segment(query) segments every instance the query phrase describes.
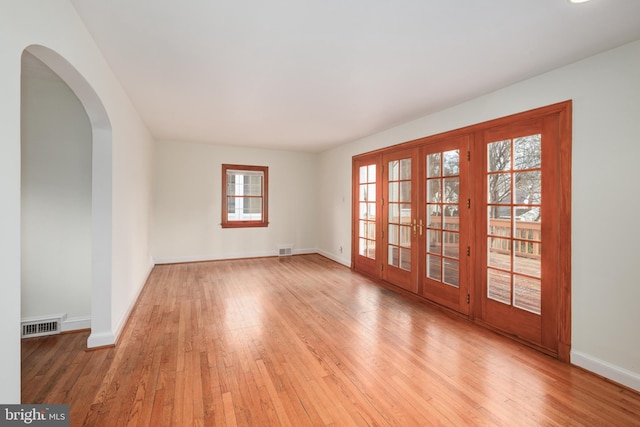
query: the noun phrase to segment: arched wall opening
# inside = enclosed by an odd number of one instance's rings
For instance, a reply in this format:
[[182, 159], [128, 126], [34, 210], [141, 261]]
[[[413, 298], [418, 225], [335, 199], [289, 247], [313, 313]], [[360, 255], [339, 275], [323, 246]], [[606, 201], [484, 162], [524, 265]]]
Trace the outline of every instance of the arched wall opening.
[[[87, 135], [90, 140], [90, 154], [87, 158], [90, 182], [83, 191], [90, 193], [85, 196], [91, 200], [86, 203], [90, 204], [89, 237], [84, 241], [91, 254], [87, 257], [87, 277], [90, 281], [89, 289], [91, 334], [87, 343], [88, 347], [97, 347], [114, 343], [115, 339], [112, 332], [111, 311], [112, 242], [112, 133], [110, 121], [105, 108], [95, 91], [73, 66], [55, 51], [40, 45], [31, 45], [23, 52], [23, 67], [25, 56], [31, 55], [44, 64], [67, 85], [81, 103], [89, 123]], [[65, 241], [49, 243], [49, 250], [54, 250], [56, 243], [63, 252]]]

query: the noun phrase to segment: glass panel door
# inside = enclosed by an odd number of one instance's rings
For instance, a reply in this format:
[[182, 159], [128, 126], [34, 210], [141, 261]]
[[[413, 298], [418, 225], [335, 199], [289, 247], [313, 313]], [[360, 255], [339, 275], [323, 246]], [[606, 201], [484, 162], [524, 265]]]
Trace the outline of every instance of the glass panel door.
[[479, 317], [489, 325], [555, 352], [558, 345], [557, 335], [558, 271], [556, 264], [560, 256], [556, 232], [550, 219], [558, 216], [557, 134], [557, 119], [552, 116], [490, 129], [484, 133], [483, 149], [484, 193], [479, 215], [482, 222], [477, 228], [480, 248], [479, 262], [482, 268], [481, 309]]
[[467, 227], [469, 215], [467, 204], [468, 196], [467, 169], [468, 136], [430, 144], [423, 148], [422, 158], [424, 163], [424, 188], [421, 192], [425, 197], [418, 226], [423, 250], [424, 267], [421, 271], [421, 284], [422, 294], [432, 300], [464, 313], [468, 313], [469, 307], [467, 300], [468, 285], [466, 281], [468, 264], [466, 252], [468, 237]]
[[378, 276], [381, 270], [380, 257], [380, 245], [378, 244], [380, 232], [381, 205], [380, 200], [380, 184], [381, 156], [373, 155], [355, 159], [353, 165], [353, 202], [354, 212], [352, 246], [352, 263], [355, 269], [373, 276]]
[[384, 186], [384, 225], [386, 241], [385, 250], [385, 264], [383, 268], [383, 279], [413, 292], [417, 292], [417, 285], [415, 276], [416, 266], [416, 253], [414, 249], [417, 232], [417, 221], [415, 213], [415, 201], [416, 195], [414, 181], [415, 155], [413, 150], [407, 150], [385, 157]]

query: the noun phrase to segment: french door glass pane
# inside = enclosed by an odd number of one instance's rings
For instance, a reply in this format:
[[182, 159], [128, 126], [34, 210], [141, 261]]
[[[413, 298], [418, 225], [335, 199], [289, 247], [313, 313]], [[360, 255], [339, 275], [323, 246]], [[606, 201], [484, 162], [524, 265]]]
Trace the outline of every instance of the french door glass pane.
[[442, 245], [442, 232], [439, 230], [432, 230], [428, 229], [426, 234], [427, 242], [427, 251], [430, 253], [441, 255]]
[[488, 283], [487, 281], [488, 298], [507, 304], [511, 304], [511, 274], [503, 271], [500, 271], [489, 268], [488, 271]]
[[513, 305], [519, 308], [538, 314], [541, 312], [541, 283], [540, 279], [535, 279], [518, 275], [514, 275], [514, 300]]
[[443, 153], [443, 162], [444, 176], [459, 175], [459, 150], [450, 150], [452, 151], [447, 151]]
[[438, 256], [428, 254], [426, 257], [426, 273], [428, 278], [438, 281], [442, 280], [441, 268], [442, 258]]
[[510, 239], [504, 239], [492, 237], [488, 237], [488, 266], [503, 269], [511, 272], [511, 245], [512, 243]]
[[442, 222], [441, 211], [441, 207], [438, 205], [427, 205], [427, 226], [431, 228], [441, 228]]
[[441, 156], [440, 153], [435, 153], [427, 155], [427, 177], [437, 177], [441, 176], [440, 168], [441, 164], [440, 159]]
[[459, 258], [459, 233], [455, 232], [443, 232], [443, 249], [444, 247], [443, 255], [453, 258]]
[[511, 174], [507, 173], [496, 173], [488, 175], [488, 202], [492, 204], [511, 204]]
[[459, 287], [459, 262], [451, 259], [443, 258], [443, 271], [444, 273], [443, 282], [447, 284], [455, 287]]

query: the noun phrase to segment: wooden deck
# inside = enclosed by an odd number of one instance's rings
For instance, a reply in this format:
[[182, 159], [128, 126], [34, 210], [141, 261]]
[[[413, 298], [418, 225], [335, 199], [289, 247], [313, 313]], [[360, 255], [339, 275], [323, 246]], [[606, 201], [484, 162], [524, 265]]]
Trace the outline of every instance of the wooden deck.
[[404, 426], [452, 425], [541, 426], [627, 426], [640, 425], [640, 394], [558, 361], [421, 302], [402, 297], [321, 256], [313, 255], [281, 259], [273, 258], [155, 266], [116, 348], [84, 352], [87, 332], [24, 340], [22, 347], [22, 399], [24, 403], [70, 403], [72, 426]]

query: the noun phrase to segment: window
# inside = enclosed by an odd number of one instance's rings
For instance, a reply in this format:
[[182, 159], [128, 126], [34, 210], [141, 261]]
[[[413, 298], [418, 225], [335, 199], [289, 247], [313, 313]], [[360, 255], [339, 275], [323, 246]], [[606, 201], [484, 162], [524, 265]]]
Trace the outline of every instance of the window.
[[223, 228], [258, 227], [268, 227], [268, 167], [222, 164], [222, 220], [221, 224]]

